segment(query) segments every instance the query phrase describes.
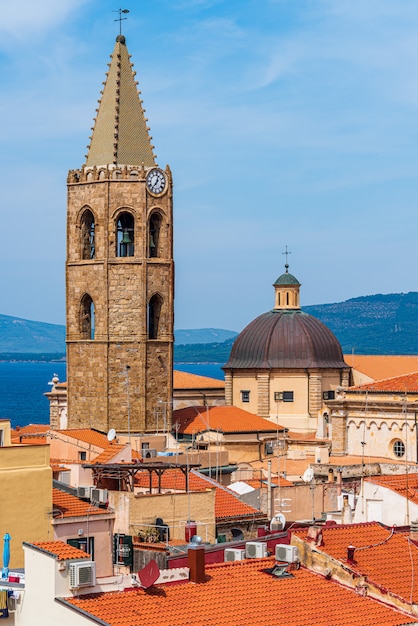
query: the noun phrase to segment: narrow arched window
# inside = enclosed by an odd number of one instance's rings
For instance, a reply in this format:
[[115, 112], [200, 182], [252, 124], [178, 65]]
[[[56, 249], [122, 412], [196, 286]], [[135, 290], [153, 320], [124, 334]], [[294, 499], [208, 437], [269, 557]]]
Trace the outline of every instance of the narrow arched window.
[[160, 255], [159, 245], [160, 241], [161, 216], [155, 213], [150, 217], [149, 224], [149, 257], [152, 258], [159, 257]]
[[89, 294], [85, 294], [81, 300], [80, 311], [80, 334], [82, 339], [92, 340], [94, 339], [95, 325], [94, 316], [95, 318], [94, 307], [94, 303], [92, 299]]
[[95, 258], [95, 225], [93, 213], [89, 210], [86, 210], [82, 215], [80, 227], [81, 227], [81, 257], [83, 260]]
[[149, 300], [148, 311], [148, 335], [149, 339], [157, 339], [159, 332], [159, 325], [161, 313], [162, 305], [162, 298], [157, 293]]
[[118, 257], [130, 257], [134, 256], [134, 218], [129, 212], [122, 212], [117, 219], [117, 251], [116, 253]]

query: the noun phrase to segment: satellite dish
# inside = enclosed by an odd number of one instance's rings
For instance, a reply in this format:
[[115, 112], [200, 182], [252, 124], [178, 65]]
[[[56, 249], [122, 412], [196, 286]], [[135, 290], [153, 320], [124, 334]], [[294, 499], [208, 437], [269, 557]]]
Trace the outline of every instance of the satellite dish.
[[281, 513], [276, 513], [273, 517], [270, 522], [270, 531], [280, 531], [284, 529], [285, 528], [286, 520], [285, 516]]
[[111, 428], [108, 432], [107, 434], [107, 438], [109, 442], [111, 442], [115, 439], [116, 435], [116, 430], [113, 428]]
[[141, 584], [143, 588], [147, 589], [153, 585], [160, 576], [160, 571], [157, 563], [155, 560], [151, 560], [142, 570], [138, 572], [138, 576]]
[[313, 480], [314, 476], [314, 472], [312, 468], [310, 467], [306, 469], [302, 477], [304, 482], [307, 483], [311, 482]]

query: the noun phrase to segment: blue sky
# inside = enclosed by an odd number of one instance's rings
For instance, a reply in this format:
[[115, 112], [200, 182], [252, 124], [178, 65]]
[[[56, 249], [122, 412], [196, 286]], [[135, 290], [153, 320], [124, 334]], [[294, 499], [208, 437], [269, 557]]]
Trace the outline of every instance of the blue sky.
[[[273, 308], [273, 282], [283, 270], [285, 245], [291, 250], [290, 269], [302, 284], [301, 305], [335, 302], [367, 294], [416, 291], [418, 172], [418, 3], [414, 0], [127, 0], [121, 6], [131, 12], [122, 26], [137, 74], [160, 166], [171, 165], [175, 184], [176, 328], [220, 327], [239, 331], [258, 314]], [[119, 5], [100, 0], [17, 0], [1, 7], [0, 40], [1, 188], [0, 313], [52, 323], [65, 323], [65, 275], [66, 171], [82, 165], [100, 91], [119, 26], [114, 21]]]

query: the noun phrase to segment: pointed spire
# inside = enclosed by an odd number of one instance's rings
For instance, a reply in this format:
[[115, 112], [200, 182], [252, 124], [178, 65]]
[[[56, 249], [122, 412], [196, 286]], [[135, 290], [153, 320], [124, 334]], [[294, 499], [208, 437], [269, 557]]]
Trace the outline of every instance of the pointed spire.
[[111, 164], [130, 165], [144, 165], [150, 167], [156, 164], [147, 122], [135, 79], [135, 73], [128, 53], [124, 35], [119, 35], [116, 39], [115, 47], [113, 52], [96, 117], [86, 162], [86, 166], [95, 166]]

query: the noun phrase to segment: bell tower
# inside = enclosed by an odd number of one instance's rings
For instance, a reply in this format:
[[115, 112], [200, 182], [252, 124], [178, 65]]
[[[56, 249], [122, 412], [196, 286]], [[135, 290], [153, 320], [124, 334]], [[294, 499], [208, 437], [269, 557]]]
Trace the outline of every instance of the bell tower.
[[124, 35], [118, 35], [100, 99], [85, 164], [79, 170], [71, 170], [68, 175], [66, 288], [68, 416], [68, 428], [92, 427], [105, 431], [114, 427], [118, 432], [135, 433], [155, 430], [156, 415], [164, 409], [168, 428], [171, 423], [172, 378], [173, 366], [174, 270], [173, 256], [172, 179], [170, 168], [161, 169], [157, 165], [142, 104]]

